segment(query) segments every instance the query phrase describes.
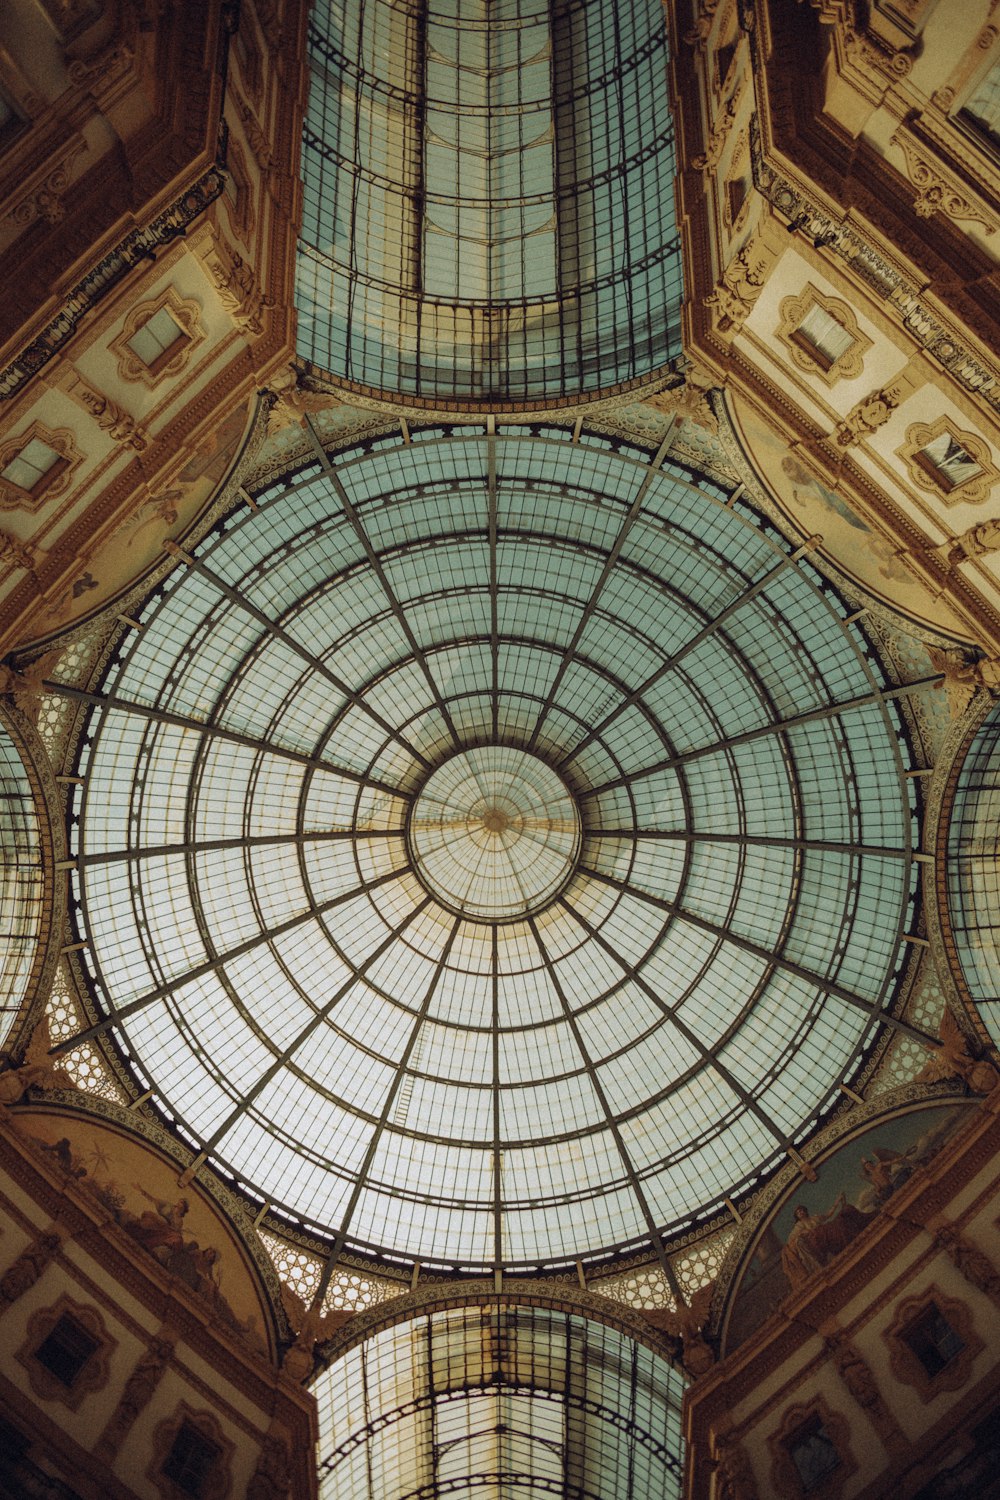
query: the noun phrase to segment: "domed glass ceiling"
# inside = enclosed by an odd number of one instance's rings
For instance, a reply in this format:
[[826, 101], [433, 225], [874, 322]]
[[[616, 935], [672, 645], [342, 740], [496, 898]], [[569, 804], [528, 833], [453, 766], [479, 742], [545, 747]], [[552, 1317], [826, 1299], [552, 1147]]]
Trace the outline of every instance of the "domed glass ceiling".
[[679, 1500], [682, 1490], [681, 1403], [684, 1379], [671, 1365], [615, 1329], [552, 1309], [492, 1305], [451, 1309], [381, 1331], [323, 1371], [312, 1387], [320, 1411], [319, 1482], [321, 1500], [428, 1500], [439, 1495], [476, 1496], [484, 1500], [529, 1500], [542, 1493], [572, 1500]]
[[1000, 711], [994, 708], [979, 729], [968, 750], [957, 783], [948, 835], [948, 871], [947, 894], [950, 922], [964, 978], [992, 1040], [1000, 1046], [1000, 816]]
[[71, 834], [80, 849], [75, 888], [98, 1016], [196, 1146], [278, 1209], [329, 1234], [334, 1258], [345, 1248], [461, 1268], [542, 1266], [599, 1256], [685, 1225], [778, 1161], [834, 1096], [891, 1000], [916, 878], [910, 854], [913, 813], [897, 712], [845, 606], [745, 503], [671, 469], [659, 455], [559, 429], [425, 430], [312, 462], [220, 525], [149, 601], [109, 669], [88, 722]]
[[311, 82], [303, 145], [303, 225], [296, 288], [300, 356], [317, 371], [364, 390], [438, 403], [519, 403], [572, 399], [629, 385], [663, 370], [680, 350], [681, 262], [674, 212], [674, 143], [668, 96], [666, 34], [661, 0], [369, 0], [316, 0], [309, 28]]
[[37, 954], [42, 923], [45, 881], [33, 792], [18, 750], [7, 731], [0, 725], [0, 869], [0, 1046], [5, 1042], [9, 1029], [19, 1012]]

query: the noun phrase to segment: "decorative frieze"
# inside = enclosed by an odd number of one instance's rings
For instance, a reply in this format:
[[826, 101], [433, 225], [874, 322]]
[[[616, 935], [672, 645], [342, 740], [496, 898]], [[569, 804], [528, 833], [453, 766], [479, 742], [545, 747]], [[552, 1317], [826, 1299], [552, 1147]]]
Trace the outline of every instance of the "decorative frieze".
[[904, 157], [908, 179], [919, 191], [912, 207], [919, 218], [929, 218], [938, 212], [955, 221], [970, 221], [982, 224], [987, 235], [992, 235], [996, 228], [996, 217], [974, 201], [945, 167], [931, 158], [930, 153], [918, 148], [906, 130], [899, 130], [892, 137], [892, 143], [899, 147]]

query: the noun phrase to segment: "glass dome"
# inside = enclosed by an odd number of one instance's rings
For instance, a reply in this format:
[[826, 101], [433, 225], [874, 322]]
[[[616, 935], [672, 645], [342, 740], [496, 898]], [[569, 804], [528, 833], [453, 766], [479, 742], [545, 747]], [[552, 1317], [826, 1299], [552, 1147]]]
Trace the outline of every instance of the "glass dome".
[[0, 724], [0, 941], [0, 1047], [4, 1044], [10, 1028], [19, 1012], [37, 957], [44, 912], [45, 880], [33, 789], [18, 750], [7, 730]]
[[215, 1164], [341, 1250], [461, 1269], [548, 1267], [601, 1257], [679, 1231], [779, 1162], [851, 1075], [894, 993], [915, 885], [912, 786], [903, 776], [904, 735], [877, 662], [837, 596], [744, 502], [623, 444], [562, 429], [425, 430], [322, 458], [272, 484], [206, 538], [148, 602], [106, 674], [81, 747], [72, 832], [80, 856], [73, 885], [100, 1030], [109, 1030], [164, 1110]]
[[680, 1500], [682, 1489], [681, 1376], [670, 1364], [614, 1328], [551, 1309], [495, 1305], [449, 1309], [380, 1331], [322, 1373], [312, 1387], [320, 1409], [319, 1488], [321, 1500], [354, 1500], [361, 1495], [387, 1500], [428, 1500], [439, 1495], [476, 1496], [481, 1500], [531, 1500], [542, 1493], [570, 1500]]
[[1000, 709], [993, 709], [979, 728], [967, 750], [957, 780], [948, 833], [947, 900], [950, 925], [961, 970], [971, 996], [993, 1043], [1000, 1046], [1000, 827]]
[[296, 286], [300, 356], [314, 370], [362, 391], [434, 404], [543, 404], [625, 389], [663, 371], [680, 351], [681, 263], [674, 208], [674, 141], [668, 94], [666, 31], [661, 0], [370, 0], [316, 0], [309, 28], [311, 82], [303, 144], [303, 225]]

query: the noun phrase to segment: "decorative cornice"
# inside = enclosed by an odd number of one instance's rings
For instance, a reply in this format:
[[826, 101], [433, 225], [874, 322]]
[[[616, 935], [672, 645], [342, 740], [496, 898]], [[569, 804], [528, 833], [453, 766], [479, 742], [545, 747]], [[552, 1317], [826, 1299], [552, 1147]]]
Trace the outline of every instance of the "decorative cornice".
[[220, 151], [216, 164], [145, 228], [135, 230], [104, 256], [71, 290], [58, 313], [0, 373], [0, 400], [9, 400], [20, 392], [31, 378], [49, 362], [70, 339], [85, 316], [136, 266], [144, 260], [155, 258], [156, 251], [184, 234], [188, 228], [222, 192], [224, 187], [224, 152]]
[[751, 156], [754, 185], [779, 215], [797, 225], [811, 239], [822, 243], [827, 254], [837, 257], [900, 319], [905, 330], [938, 366], [973, 398], [985, 401], [1000, 418], [1000, 367], [987, 364], [967, 347], [956, 329], [942, 321], [937, 309], [932, 311], [917, 285], [887, 260], [858, 230], [856, 222], [836, 219], [821, 208], [764, 157], [759, 126], [755, 119], [751, 126]]

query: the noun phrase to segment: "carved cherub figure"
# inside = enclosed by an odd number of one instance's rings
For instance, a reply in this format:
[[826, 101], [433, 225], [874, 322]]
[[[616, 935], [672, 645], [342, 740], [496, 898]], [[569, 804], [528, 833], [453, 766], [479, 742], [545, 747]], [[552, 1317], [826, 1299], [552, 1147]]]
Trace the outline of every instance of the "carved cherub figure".
[[714, 1281], [698, 1289], [688, 1302], [679, 1301], [676, 1310], [658, 1309], [646, 1313], [647, 1319], [656, 1327], [670, 1336], [681, 1341], [682, 1348], [681, 1361], [685, 1370], [694, 1378], [706, 1373], [715, 1362], [715, 1354], [703, 1335], [703, 1329], [708, 1317], [714, 1290]]
[[48, 1016], [44, 1015], [33, 1031], [26, 1047], [23, 1059], [19, 1066], [0, 1075], [0, 1103], [11, 1104], [18, 1102], [30, 1087], [46, 1089], [72, 1089], [76, 1086], [70, 1074], [49, 1055], [52, 1044]]
[[946, 1006], [938, 1029], [942, 1045], [933, 1051], [926, 1064], [916, 1076], [916, 1081], [929, 1083], [959, 1077], [976, 1093], [989, 1093], [998, 1083], [998, 1074], [993, 1065], [983, 1059], [976, 1059], [970, 1054], [967, 1039], [950, 1011]]

